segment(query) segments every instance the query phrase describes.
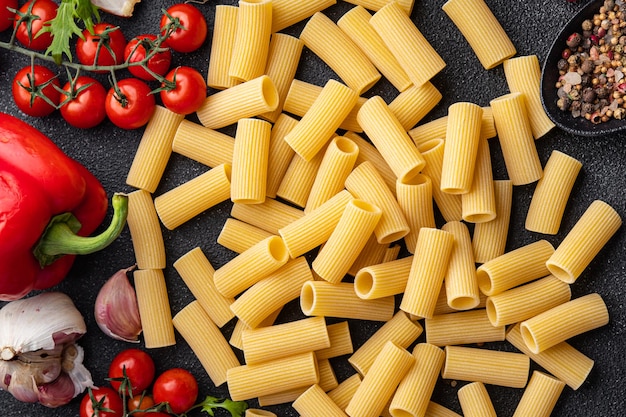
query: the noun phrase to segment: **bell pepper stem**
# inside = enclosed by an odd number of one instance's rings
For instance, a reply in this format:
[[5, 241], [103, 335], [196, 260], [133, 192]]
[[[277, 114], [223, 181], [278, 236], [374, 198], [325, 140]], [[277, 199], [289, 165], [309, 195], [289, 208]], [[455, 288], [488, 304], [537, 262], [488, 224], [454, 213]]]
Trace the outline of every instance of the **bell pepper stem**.
[[42, 268], [52, 263], [57, 259], [65, 255], [81, 255], [90, 254], [105, 248], [113, 242], [121, 233], [126, 223], [128, 212], [128, 196], [117, 192], [112, 198], [113, 215], [109, 226], [100, 235], [85, 237], [76, 234], [81, 226], [79, 221], [70, 213], [64, 213], [52, 218], [33, 251]]

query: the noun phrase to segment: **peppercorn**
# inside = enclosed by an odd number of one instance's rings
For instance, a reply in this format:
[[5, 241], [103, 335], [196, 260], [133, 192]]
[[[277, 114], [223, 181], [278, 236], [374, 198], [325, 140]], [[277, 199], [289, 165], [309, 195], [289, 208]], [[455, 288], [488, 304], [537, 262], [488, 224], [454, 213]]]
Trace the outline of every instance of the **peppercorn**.
[[568, 98], [566, 97], [562, 97], [557, 100], [557, 106], [560, 110], [565, 111], [566, 111], [569, 109], [571, 102], [572, 101]]
[[595, 109], [594, 110], [594, 105], [591, 103], [582, 103], [581, 107], [581, 111], [586, 114], [588, 114], [592, 113]]
[[583, 21], [581, 26], [583, 31], [591, 31], [593, 27], [593, 22], [589, 19], [587, 19]]
[[592, 72], [595, 66], [595, 64], [589, 59], [587, 59], [582, 62], [580, 67], [583, 72], [583, 73], [588, 74]]
[[566, 44], [569, 48], [573, 49], [577, 48], [580, 43], [582, 39], [582, 37], [579, 33], [575, 32], [576, 33], [572, 33], [566, 40]]
[[596, 98], [596, 94], [593, 88], [589, 87], [588, 87], [583, 90], [582, 96], [582, 100], [587, 103], [592, 103]]

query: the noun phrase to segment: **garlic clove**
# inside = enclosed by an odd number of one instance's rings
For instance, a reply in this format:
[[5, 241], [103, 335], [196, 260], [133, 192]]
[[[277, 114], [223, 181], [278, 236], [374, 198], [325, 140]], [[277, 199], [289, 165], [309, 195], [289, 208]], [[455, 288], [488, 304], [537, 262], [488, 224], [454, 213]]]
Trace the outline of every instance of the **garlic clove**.
[[75, 396], [75, 389], [73, 381], [67, 373], [62, 372], [57, 379], [49, 383], [37, 386], [38, 397], [37, 398], [38, 402], [47, 407], [54, 408], [68, 404]]
[[92, 0], [92, 4], [104, 11], [118, 16], [125, 17], [131, 17], [133, 13], [135, 4], [140, 2], [140, 0]]
[[83, 392], [86, 388], [94, 386], [91, 374], [83, 364], [84, 356], [84, 352], [83, 348], [75, 344], [73, 344], [68, 346], [64, 349], [62, 362], [63, 372], [67, 373], [73, 383], [74, 391], [74, 396], [76, 396]]
[[137, 300], [135, 291], [128, 278], [127, 273], [135, 269], [135, 266], [128, 268], [119, 270], [103, 285], [98, 294], [94, 305], [95, 320], [102, 331], [109, 336], [115, 339], [130, 342], [138, 342], [142, 329]]

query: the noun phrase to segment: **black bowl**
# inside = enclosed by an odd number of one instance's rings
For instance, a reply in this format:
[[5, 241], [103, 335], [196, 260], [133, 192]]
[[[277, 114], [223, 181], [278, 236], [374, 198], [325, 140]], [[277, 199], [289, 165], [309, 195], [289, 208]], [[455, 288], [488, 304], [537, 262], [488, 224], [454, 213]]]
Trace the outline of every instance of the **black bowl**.
[[574, 32], [580, 32], [582, 23], [585, 19], [592, 18], [599, 10], [605, 0], [593, 0], [584, 6], [563, 28], [552, 45], [542, 67], [541, 84], [541, 97], [543, 106], [549, 118], [561, 129], [572, 134], [582, 136], [597, 136], [609, 134], [626, 129], [626, 120], [611, 119], [611, 121], [595, 124], [582, 117], [573, 117], [569, 111], [562, 111], [557, 106], [557, 91], [555, 85], [559, 77], [557, 63], [561, 57], [561, 53], [566, 46], [566, 41], [569, 35]]

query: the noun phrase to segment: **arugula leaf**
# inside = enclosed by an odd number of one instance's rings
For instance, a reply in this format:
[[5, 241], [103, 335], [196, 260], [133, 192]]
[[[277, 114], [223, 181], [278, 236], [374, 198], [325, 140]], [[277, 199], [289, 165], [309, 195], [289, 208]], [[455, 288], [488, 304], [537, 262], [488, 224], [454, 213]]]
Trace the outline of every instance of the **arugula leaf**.
[[207, 396], [204, 401], [200, 403], [202, 411], [206, 411], [210, 416], [214, 416], [214, 409], [222, 408], [230, 412], [232, 417], [243, 417], [244, 413], [248, 406], [246, 402], [242, 401], [233, 401], [229, 399], [221, 399], [211, 396]]
[[42, 30], [51, 33], [53, 38], [52, 43], [46, 51], [46, 54], [50, 54], [54, 59], [57, 64], [60, 64], [64, 54], [70, 62], [72, 58], [70, 46], [70, 41], [74, 35], [82, 37], [82, 28], [78, 26], [77, 22], [82, 23], [86, 29], [93, 31], [94, 22], [100, 19], [97, 7], [92, 4], [90, 0], [62, 0], [58, 8], [56, 17], [49, 22]]

